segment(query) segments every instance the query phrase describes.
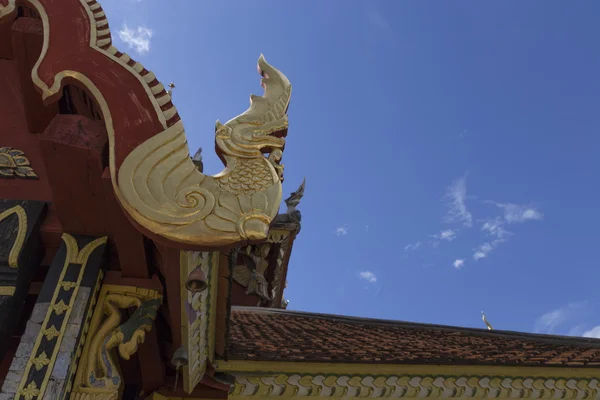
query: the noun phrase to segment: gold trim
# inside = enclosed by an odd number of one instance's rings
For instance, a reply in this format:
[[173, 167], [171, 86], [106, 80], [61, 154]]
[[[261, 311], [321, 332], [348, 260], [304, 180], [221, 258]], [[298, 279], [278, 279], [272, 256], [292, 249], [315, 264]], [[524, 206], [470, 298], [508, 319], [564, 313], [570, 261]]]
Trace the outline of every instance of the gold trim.
[[16, 290], [16, 287], [12, 286], [0, 286], [0, 296], [13, 296]]
[[217, 371], [224, 372], [255, 373], [264, 373], [275, 372], [283, 374], [308, 374], [369, 375], [375, 372], [379, 375], [446, 375], [450, 376], [467, 375], [486, 375], [545, 377], [582, 378], [600, 378], [600, 368], [539, 367], [512, 366], [442, 365], [417, 365], [363, 364], [348, 364], [300, 362], [239, 361], [228, 361], [216, 360], [214, 366]]
[[539, 398], [544, 399], [559, 398], [596, 399], [600, 391], [598, 379], [570, 379], [561, 377], [555, 378], [534, 378], [524, 375], [513, 377], [504, 375], [490, 376], [481, 374], [473, 375], [448, 376], [432, 374], [414, 375], [384, 375], [373, 369], [372, 374], [362, 375], [309, 374], [311, 375], [291, 374], [235, 375], [235, 386], [229, 395], [229, 399], [261, 399], [269, 397], [290, 399], [304, 397], [318, 397], [351, 399], [378, 398], [493, 398], [504, 399], [515, 398], [524, 399]]
[[27, 230], [27, 216], [25, 211], [22, 206], [17, 205], [0, 213], [0, 223], [11, 215], [13, 214], [17, 215], [18, 221], [18, 229], [17, 236], [10, 251], [9, 256], [8, 263], [11, 268], [18, 268], [18, 258], [24, 244], [26, 234]]
[[[86, 269], [87, 263], [89, 257], [95, 249], [106, 243], [108, 237], [102, 237], [94, 240], [87, 244], [80, 253], [76, 239], [65, 232], [61, 237], [66, 247], [66, 251], [65, 260], [54, 292], [40, 331], [34, 344], [21, 381], [17, 393], [15, 400], [19, 400], [21, 395], [25, 396], [24, 391], [28, 390], [30, 385], [35, 382], [29, 380], [30, 372], [33, 367], [37, 368], [36, 360], [38, 360], [36, 355], [40, 348], [43, 337], [47, 335], [56, 326], [49, 327], [49, 322], [53, 311], [58, 315], [65, 314], [59, 328], [57, 337], [45, 371], [43, 380], [38, 390], [39, 396], [43, 395], [50, 379], [55, 362], [58, 355], [67, 324], [72, 310], [72, 305], [76, 299], [81, 282]], [[77, 286], [75, 286], [69, 300], [69, 304], [65, 304], [63, 300], [57, 301], [60, 291], [63, 290], [61, 284], [64, 280], [68, 268], [73, 260], [78, 260], [81, 265], [77, 279]], [[85, 255], [82, 257], [77, 257], [81, 253]]]

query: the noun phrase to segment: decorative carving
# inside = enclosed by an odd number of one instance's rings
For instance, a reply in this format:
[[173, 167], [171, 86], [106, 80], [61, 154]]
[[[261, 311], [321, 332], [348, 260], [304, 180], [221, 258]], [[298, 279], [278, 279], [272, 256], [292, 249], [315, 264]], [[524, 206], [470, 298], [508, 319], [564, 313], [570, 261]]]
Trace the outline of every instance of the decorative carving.
[[305, 188], [305, 179], [303, 179], [302, 183], [296, 191], [291, 193], [289, 197], [285, 201], [287, 208], [286, 214], [278, 214], [273, 222], [278, 223], [290, 223], [298, 225], [298, 233], [300, 232], [301, 224], [301, 212], [298, 210], [296, 208], [300, 202], [303, 197]]
[[25, 400], [31, 400], [35, 397], [37, 397], [40, 395], [40, 391], [37, 387], [36, 383], [32, 381], [28, 384], [26, 388], [20, 390], [19, 393], [23, 398]]
[[[112, 400], [118, 398], [122, 380], [119, 370], [118, 361], [115, 359], [113, 349], [117, 349], [120, 356], [125, 359], [129, 359], [137, 350], [139, 343], [144, 342], [145, 334], [151, 330], [152, 325], [162, 301], [162, 296], [157, 292], [153, 290], [122, 286], [104, 286], [89, 327], [92, 336], [85, 343], [71, 399], [93, 399]], [[122, 315], [120, 310], [136, 307], [135, 311], [125, 323], [121, 324]]]
[[[219, 252], [206, 252], [180, 251], [181, 292], [182, 308], [182, 344], [187, 349], [189, 359], [187, 365], [183, 366], [182, 371], [184, 390], [190, 394], [203, 377], [208, 363], [213, 361], [214, 350], [215, 314], [219, 257]], [[185, 289], [185, 283], [187, 276], [196, 268], [200, 268], [206, 278], [207, 288], [200, 292], [191, 292]]]
[[85, 322], [79, 338], [76, 352], [74, 356], [72, 357], [66, 382], [66, 386], [61, 400], [66, 400], [70, 399], [71, 391], [73, 387], [73, 379], [82, 354], [86, 339], [89, 334], [89, 330], [95, 307], [97, 303], [102, 285], [103, 272], [99, 271], [94, 288], [93, 293], [87, 308]]
[[277, 255], [276, 262], [272, 284], [271, 303], [271, 307], [280, 307], [285, 309], [288, 305], [282, 299], [280, 304], [276, 303], [281, 293], [281, 299], [283, 290], [282, 285], [282, 280], [284, 259], [290, 248], [290, 232], [285, 230], [271, 230], [269, 237], [269, 242], [274, 243], [279, 243], [279, 247]]
[[[83, 278], [88, 265], [88, 261], [93, 252], [106, 244], [107, 237], [96, 238], [90, 241], [80, 250], [76, 238], [66, 233], [62, 235], [63, 244], [56, 257], [53, 261], [51, 268], [59, 273], [58, 281], [51, 298], [49, 306], [30, 354], [15, 400], [23, 399], [27, 400], [30, 395], [34, 397], [43, 396], [49, 381], [67, 328], [67, 324]], [[67, 271], [78, 273], [70, 279], [75, 279], [76, 285], [68, 290], [64, 289], [62, 283], [66, 281]], [[39, 394], [34, 394], [33, 387]], [[77, 268], [73, 268], [73, 264], [77, 264]]]
[[[152, 73], [113, 46], [106, 16], [97, 0], [64, 0], [58, 5], [52, 2], [31, 1], [43, 22], [43, 44], [40, 56], [32, 70], [33, 83], [40, 89], [45, 102], [56, 101], [66, 81], [75, 81], [89, 92], [99, 105], [106, 126], [109, 142], [109, 168], [116, 197], [124, 208], [145, 232], [168, 240], [197, 247], [207, 247], [242, 244], [247, 240], [266, 240], [269, 225], [277, 213], [281, 199], [282, 156], [288, 124], [286, 113], [291, 94], [291, 84], [283, 74], [268, 64], [262, 56], [258, 60], [259, 70], [263, 77], [264, 96], [252, 96], [250, 109], [224, 124], [216, 123], [216, 149], [226, 168], [216, 176], [206, 176], [199, 172], [190, 158], [184, 128], [170, 95]], [[0, 12], [0, 18], [8, 18], [16, 12], [15, 0], [3, 0], [7, 5]], [[125, 98], [113, 88], [126, 84], [132, 95]], [[81, 40], [89, 40], [88, 46], [81, 46]], [[130, 125], [123, 121], [137, 121]]]
[[3, 211], [5, 212], [0, 213], [0, 224], [13, 214], [18, 218], [18, 223], [17, 234], [15, 238], [9, 255], [8, 262], [9, 267], [14, 268], [18, 268], [18, 258], [25, 241], [25, 237], [27, 233], [27, 216], [25, 210], [19, 205], [18, 205]]
[[249, 240], [262, 240], [267, 238], [270, 223], [277, 213], [281, 196], [281, 182], [278, 170], [279, 157], [264, 158], [263, 153], [278, 154], [283, 150], [288, 125], [286, 112], [291, 94], [291, 86], [286, 77], [269, 65], [261, 55], [258, 62], [265, 94], [261, 97], [252, 95], [250, 108], [246, 112], [224, 124], [216, 123], [216, 149], [227, 168], [216, 176], [204, 176], [190, 158], [182, 123], [178, 123], [135, 148], [124, 161], [119, 171], [119, 186], [126, 202], [135, 209], [134, 217], [141, 224], [169, 239], [191, 244], [224, 245]]
[[299, 397], [359, 398], [365, 397], [374, 398], [523, 398], [545, 398], [596, 399], [600, 391], [599, 381], [595, 379], [576, 379], [511, 377], [499, 376], [399, 376], [363, 375], [278, 375], [256, 376], [237, 374], [234, 388], [230, 394], [229, 399], [255, 397], [259, 398], [270, 397], [280, 398]]
[[38, 177], [34, 171], [28, 159], [25, 155], [23, 151], [11, 148], [12, 147], [2, 147], [0, 150], [0, 177], [9, 178], [17, 177], [29, 179], [38, 179]]
[[266, 270], [269, 264], [267, 258], [271, 248], [271, 244], [266, 243], [259, 245], [246, 247], [245, 252], [239, 253], [243, 260], [243, 264], [235, 266], [233, 270], [233, 279], [238, 283], [247, 289], [246, 294], [251, 295], [257, 295], [261, 300], [259, 303], [271, 301], [271, 297], [268, 292], [268, 283], [264, 276]]
[[59, 336], [60, 332], [56, 329], [54, 325], [47, 329], [45, 329], [43, 333], [46, 338], [47, 341], [51, 341], [55, 338]]

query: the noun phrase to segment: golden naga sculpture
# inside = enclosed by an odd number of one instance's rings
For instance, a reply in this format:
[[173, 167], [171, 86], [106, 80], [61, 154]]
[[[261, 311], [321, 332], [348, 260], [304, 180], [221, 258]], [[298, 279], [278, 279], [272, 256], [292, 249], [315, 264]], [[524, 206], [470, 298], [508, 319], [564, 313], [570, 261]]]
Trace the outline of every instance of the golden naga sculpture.
[[214, 176], [208, 176], [199, 171], [190, 157], [184, 130], [181, 122], [150, 138], [133, 150], [125, 159], [118, 172], [118, 186], [125, 200], [135, 211], [131, 215], [142, 225], [164, 237], [182, 243], [218, 246], [266, 239], [271, 221], [277, 214], [282, 194], [281, 184], [284, 166], [279, 164], [284, 148], [288, 125], [287, 111], [291, 94], [291, 84], [281, 72], [269, 65], [261, 54], [258, 63], [258, 69], [262, 76], [263, 96], [251, 95], [249, 110], [223, 124], [216, 122], [216, 150], [226, 167], [222, 172]]
[[[224, 124], [216, 124], [216, 149], [226, 168], [216, 176], [207, 176], [197, 169], [189, 154], [184, 127], [171, 97], [171, 92], [161, 84], [153, 73], [114, 46], [105, 14], [97, 0], [35, 0], [27, 3], [40, 15], [43, 26], [43, 43], [41, 53], [31, 72], [33, 82], [41, 92], [43, 101], [47, 104], [57, 101], [62, 95], [64, 86], [70, 84], [86, 89], [100, 109], [108, 136], [110, 174], [116, 198], [144, 234], [171, 244], [180, 244], [195, 250], [241, 245], [266, 240], [269, 227], [279, 208], [283, 167], [280, 163], [283, 152], [288, 123], [286, 114], [291, 94], [291, 83], [282, 73], [268, 64], [262, 56], [257, 60], [265, 92], [263, 96], [251, 96], [251, 104], [248, 110]], [[0, 23], [17, 16], [16, 0], [0, 0]], [[89, 46], [82, 46], [84, 39]]]

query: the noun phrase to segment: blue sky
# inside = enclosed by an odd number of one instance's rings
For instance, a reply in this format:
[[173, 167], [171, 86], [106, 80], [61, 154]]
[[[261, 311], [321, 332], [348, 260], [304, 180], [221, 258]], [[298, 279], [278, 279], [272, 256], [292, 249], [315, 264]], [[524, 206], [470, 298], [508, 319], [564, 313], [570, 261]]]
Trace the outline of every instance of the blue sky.
[[262, 94], [255, 64], [260, 53], [287, 75], [293, 85], [288, 142], [284, 155], [286, 196], [306, 177], [306, 194], [300, 206], [304, 226], [293, 250], [286, 293], [291, 309], [484, 328], [480, 312], [484, 310], [495, 329], [561, 334], [600, 336], [600, 296], [596, 287], [600, 274], [597, 252], [600, 193], [598, 186], [600, 55], [598, 49], [600, 2], [519, 1], [489, 2], [471, 1], [426, 2], [422, 1], [171, 1], [168, 5], [151, 0], [103, 0], [117, 47], [135, 57], [164, 82], [175, 81], [174, 101], [184, 121], [191, 151], [204, 146], [205, 171], [214, 175], [223, 168], [212, 150], [215, 119], [226, 120], [247, 109], [249, 93]]

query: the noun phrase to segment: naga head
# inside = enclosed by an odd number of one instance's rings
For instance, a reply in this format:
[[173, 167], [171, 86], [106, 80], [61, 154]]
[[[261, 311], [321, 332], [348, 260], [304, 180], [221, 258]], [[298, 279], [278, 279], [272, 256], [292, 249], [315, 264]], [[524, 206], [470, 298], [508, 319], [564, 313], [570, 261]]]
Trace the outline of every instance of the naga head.
[[216, 121], [216, 149], [222, 160], [227, 155], [235, 157], [248, 158], [260, 157], [264, 154], [283, 151], [288, 128], [287, 109], [289, 105], [291, 94], [291, 84], [285, 75], [267, 63], [263, 55], [258, 58], [258, 72], [262, 75], [261, 85], [264, 90], [263, 96], [250, 95], [250, 107], [243, 113], [224, 124]]

